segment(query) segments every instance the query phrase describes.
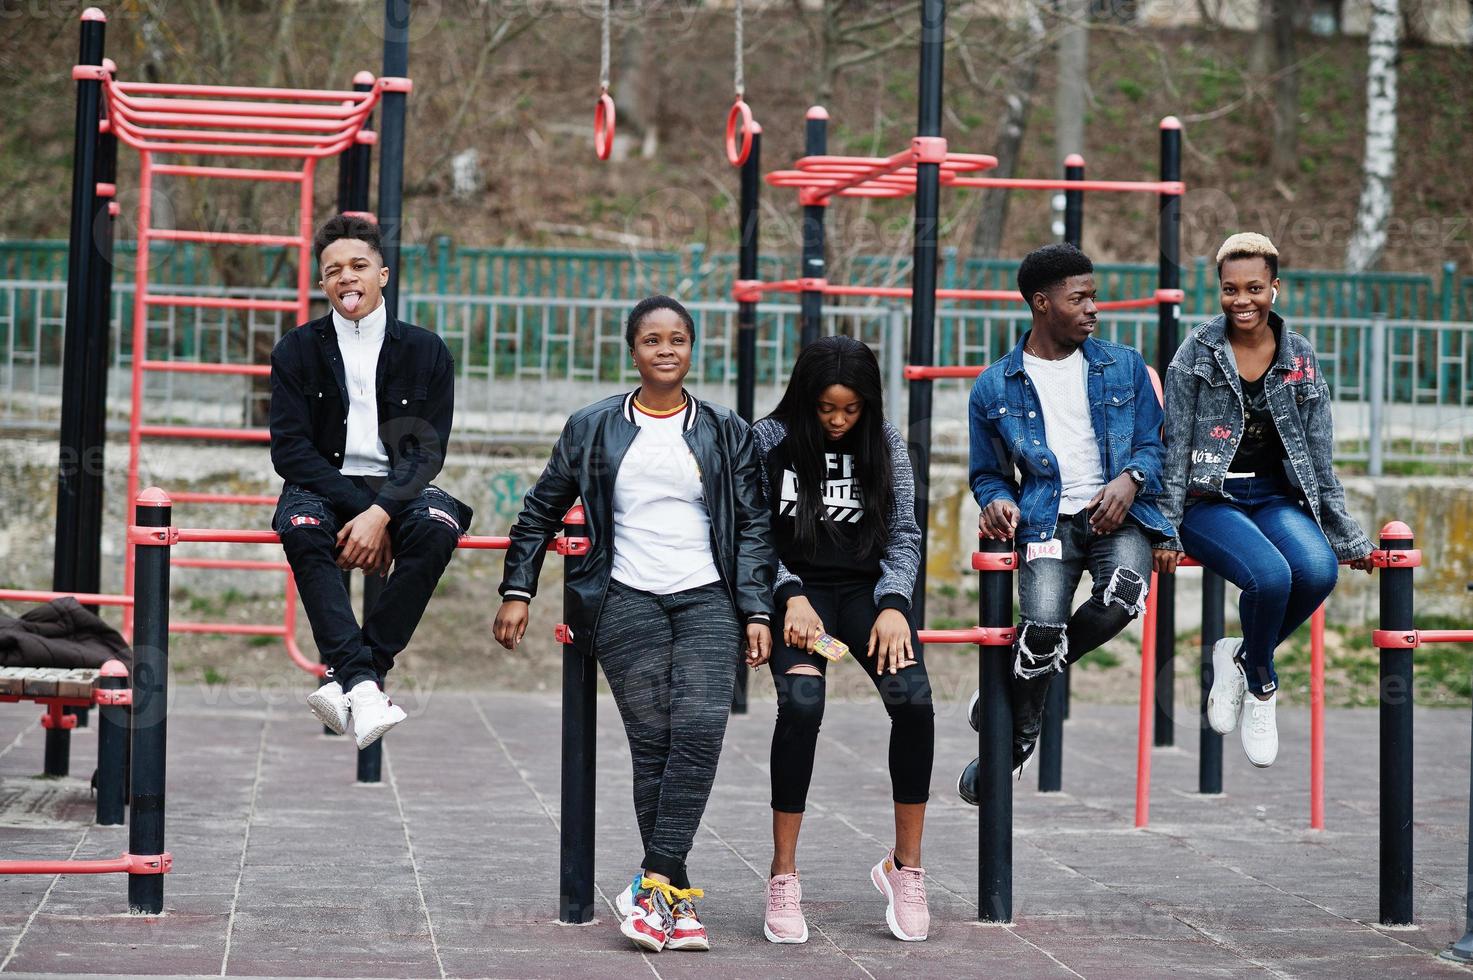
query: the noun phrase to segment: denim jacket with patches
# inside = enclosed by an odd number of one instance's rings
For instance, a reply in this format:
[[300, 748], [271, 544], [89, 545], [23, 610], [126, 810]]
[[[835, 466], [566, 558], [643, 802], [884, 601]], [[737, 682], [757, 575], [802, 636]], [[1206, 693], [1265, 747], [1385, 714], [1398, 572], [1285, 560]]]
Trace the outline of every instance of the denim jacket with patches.
[[[1047, 540], [1054, 536], [1062, 487], [1057, 458], [1048, 446], [1039, 398], [1024, 368], [1023, 349], [1029, 335], [1025, 333], [1011, 353], [991, 365], [978, 379], [969, 397], [970, 487], [981, 508], [1002, 497], [1020, 506], [1017, 542]], [[1155, 539], [1174, 538], [1176, 530], [1155, 504], [1162, 491], [1161, 406], [1141, 355], [1134, 348], [1090, 338], [1081, 347], [1088, 368], [1086, 381], [1091, 420], [1106, 483], [1132, 469], [1145, 475], [1145, 484], [1137, 494], [1128, 513]]]
[[[1175, 354], [1165, 380], [1166, 424], [1163, 512], [1174, 523], [1179, 523], [1185, 508], [1200, 499], [1231, 499], [1222, 488], [1244, 430], [1245, 414], [1241, 381], [1232, 348], [1226, 337], [1227, 318], [1221, 314], [1197, 326]], [[1287, 456], [1286, 476], [1301, 492], [1337, 557], [1343, 560], [1358, 559], [1373, 550], [1369, 538], [1346, 509], [1344, 490], [1333, 469], [1333, 431], [1330, 391], [1319, 368], [1313, 347], [1305, 337], [1289, 329], [1277, 313], [1271, 312], [1268, 319], [1279, 339], [1277, 356], [1264, 377], [1264, 391]], [[1181, 551], [1179, 539], [1164, 545]]]

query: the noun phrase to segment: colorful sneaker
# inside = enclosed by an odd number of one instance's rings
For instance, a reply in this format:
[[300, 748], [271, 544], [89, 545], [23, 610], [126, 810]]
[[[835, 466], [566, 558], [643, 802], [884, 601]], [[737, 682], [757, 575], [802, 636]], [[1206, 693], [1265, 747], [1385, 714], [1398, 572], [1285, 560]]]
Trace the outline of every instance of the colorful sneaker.
[[642, 873], [635, 873], [629, 886], [617, 895], [615, 901], [616, 911], [621, 920], [634, 915], [636, 911], [636, 899], [643, 877]]
[[764, 934], [769, 941], [776, 944], [805, 944], [809, 937], [807, 925], [801, 909], [801, 886], [796, 873], [772, 876], [767, 883], [767, 904], [764, 922]]
[[1241, 726], [1241, 741], [1248, 759], [1255, 767], [1264, 768], [1271, 766], [1276, 759], [1278, 748], [1278, 738], [1276, 724], [1276, 707], [1277, 693], [1273, 692], [1267, 700], [1261, 700], [1251, 694], [1244, 699]]
[[709, 951], [710, 945], [707, 931], [698, 916], [693, 902], [693, 898], [704, 897], [701, 889], [692, 888], [675, 892], [679, 897], [675, 902], [671, 910], [673, 925], [667, 936], [665, 949], [679, 951]]
[[323, 685], [307, 696], [306, 701], [308, 707], [323, 725], [338, 735], [345, 735], [349, 720], [349, 707], [348, 700], [341, 686], [334, 680]]
[[635, 912], [621, 923], [620, 932], [640, 949], [650, 952], [659, 952], [664, 949], [674, 923], [669, 903], [664, 893], [671, 888], [644, 877], [635, 898]]
[[923, 868], [901, 868], [896, 862], [893, 847], [871, 871], [872, 882], [887, 900], [886, 921], [893, 934], [902, 941], [921, 941], [926, 940], [929, 926], [929, 916]]
[[1229, 734], [1237, 727], [1247, 689], [1247, 682], [1237, 657], [1242, 645], [1241, 638], [1223, 638], [1215, 642], [1212, 652], [1213, 681], [1207, 699], [1207, 719], [1210, 727], [1219, 734]]

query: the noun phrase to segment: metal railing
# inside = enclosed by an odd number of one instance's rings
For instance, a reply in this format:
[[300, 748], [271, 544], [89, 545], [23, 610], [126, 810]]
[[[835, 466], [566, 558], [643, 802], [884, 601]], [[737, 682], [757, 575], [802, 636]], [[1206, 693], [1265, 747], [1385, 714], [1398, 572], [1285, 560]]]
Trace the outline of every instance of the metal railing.
[[[622, 338], [627, 299], [457, 295], [413, 292], [402, 295], [406, 319], [438, 331], [458, 363], [457, 432], [498, 439], [543, 441], [555, 435], [569, 411], [637, 381]], [[1340, 459], [1364, 462], [1374, 474], [1388, 464], [1442, 467], [1473, 463], [1473, 323], [1373, 318], [1298, 318], [1293, 325], [1312, 339], [1334, 398]], [[0, 426], [53, 426], [59, 413], [65, 286], [62, 282], [0, 280]], [[226, 363], [266, 363], [270, 349], [291, 323], [285, 313], [169, 306], [150, 311], [148, 357]], [[265, 424], [270, 390], [264, 378], [163, 373], [146, 379], [150, 422], [225, 427]], [[878, 303], [824, 306], [824, 332], [854, 335], [876, 348], [885, 373], [889, 415], [902, 422], [905, 402], [901, 373], [908, 345], [909, 305]], [[1028, 323], [1026, 310], [949, 308], [937, 318], [938, 364], [987, 364], [1011, 349]], [[731, 405], [735, 401], [737, 304], [726, 301], [691, 302], [699, 336], [691, 384], [706, 397]], [[774, 405], [793, 364], [799, 329], [799, 306], [765, 302], [759, 307], [756, 404], [759, 414]], [[108, 395], [110, 420], [120, 428], [127, 418], [131, 359], [131, 284], [120, 284], [115, 291]], [[937, 381], [934, 436], [939, 451], [965, 450], [967, 380]], [[1101, 336], [1141, 349], [1149, 364], [1155, 360], [1156, 314], [1121, 313], [1102, 316]], [[231, 290], [231, 295], [288, 298], [290, 290]]]

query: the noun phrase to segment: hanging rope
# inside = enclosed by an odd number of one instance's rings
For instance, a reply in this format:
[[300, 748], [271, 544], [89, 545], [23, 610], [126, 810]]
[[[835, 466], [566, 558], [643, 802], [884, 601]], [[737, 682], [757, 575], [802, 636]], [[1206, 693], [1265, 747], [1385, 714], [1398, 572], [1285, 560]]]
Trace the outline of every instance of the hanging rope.
[[[745, 83], [744, 70], [744, 19], [743, 0], [734, 0], [734, 80], [735, 100], [727, 116], [725, 140], [728, 159], [733, 166], [740, 167], [746, 162], [751, 151], [754, 132], [754, 123], [751, 111], [744, 100]], [[741, 132], [739, 144], [737, 135], [739, 124]]]
[[744, 17], [742, 0], [735, 0], [734, 49], [734, 86], [736, 98], [740, 101], [744, 96], [745, 85], [743, 52], [744, 46]]
[[601, 160], [608, 160], [612, 149], [616, 126], [616, 106], [608, 91], [610, 85], [611, 11], [611, 0], [603, 0], [602, 13], [600, 57], [600, 90], [595, 112], [595, 125], [594, 142], [596, 155]]

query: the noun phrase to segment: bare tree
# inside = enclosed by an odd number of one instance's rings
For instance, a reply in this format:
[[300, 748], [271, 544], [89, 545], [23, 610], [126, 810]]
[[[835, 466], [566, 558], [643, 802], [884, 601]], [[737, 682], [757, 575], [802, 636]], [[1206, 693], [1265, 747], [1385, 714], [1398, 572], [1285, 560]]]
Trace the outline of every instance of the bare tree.
[[831, 101], [837, 80], [845, 71], [883, 56], [901, 47], [915, 47], [916, 41], [911, 27], [916, 15], [915, 4], [892, 0], [869, 2], [862, 0], [819, 0], [817, 12], [810, 12], [804, 0], [791, 0], [794, 13], [807, 31], [815, 53], [814, 82], [816, 101], [821, 104]]
[[1088, 97], [1088, 53], [1090, 0], [1057, 0], [1057, 7], [1063, 20], [1056, 44], [1055, 163], [1062, 173], [1063, 160], [1070, 154], [1085, 152], [1085, 119]]
[[1371, 17], [1368, 41], [1366, 140], [1363, 167], [1364, 180], [1353, 231], [1346, 253], [1346, 266], [1350, 272], [1362, 272], [1372, 268], [1379, 262], [1386, 245], [1386, 226], [1392, 212], [1392, 185], [1396, 163], [1397, 102], [1397, 65], [1401, 23], [1397, 0], [1371, 0]]
[[1272, 176], [1286, 184], [1294, 177], [1298, 163], [1299, 77], [1295, 48], [1295, 12], [1297, 4], [1289, 0], [1268, 0], [1270, 11], [1269, 32], [1272, 36], [1273, 62], [1273, 139], [1270, 156]]
[[[1043, 19], [1036, 3], [1028, 3], [1026, 13], [1026, 41], [1014, 56], [1006, 61], [999, 72], [985, 82], [976, 76], [974, 66], [964, 47], [960, 48], [962, 65], [968, 79], [979, 92], [991, 92], [1001, 75], [1008, 87], [1003, 121], [1000, 125], [995, 154], [999, 163], [992, 174], [1003, 178], [1015, 176], [1026, 131], [1042, 53], [1048, 43]], [[984, 193], [979, 220], [973, 237], [973, 257], [994, 258], [999, 254], [1005, 231], [1011, 193], [1005, 188], [988, 188]]]

